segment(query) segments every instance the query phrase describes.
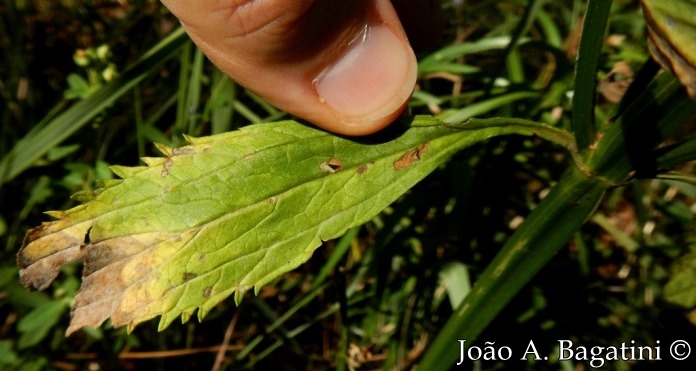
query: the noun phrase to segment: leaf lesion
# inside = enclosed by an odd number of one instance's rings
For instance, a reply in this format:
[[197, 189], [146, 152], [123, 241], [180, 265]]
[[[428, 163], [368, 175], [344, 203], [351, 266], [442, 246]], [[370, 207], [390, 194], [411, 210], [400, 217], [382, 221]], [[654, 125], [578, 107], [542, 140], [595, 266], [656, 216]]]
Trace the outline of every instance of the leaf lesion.
[[331, 157], [330, 159], [321, 163], [319, 167], [321, 172], [327, 174], [331, 174], [342, 171], [344, 168], [342, 161], [341, 161], [335, 157]]
[[17, 262], [19, 269], [20, 283], [26, 287], [41, 290], [45, 290], [58, 275], [62, 266], [82, 256], [85, 243], [85, 236], [92, 226], [92, 222], [88, 221], [72, 225], [63, 221], [57, 221], [44, 223], [40, 226], [27, 232], [21, 248], [17, 256]]
[[396, 160], [393, 164], [394, 169], [399, 170], [406, 168], [421, 160], [423, 154], [429, 151], [429, 143], [427, 142], [411, 150], [410, 150], [403, 154], [400, 158]]

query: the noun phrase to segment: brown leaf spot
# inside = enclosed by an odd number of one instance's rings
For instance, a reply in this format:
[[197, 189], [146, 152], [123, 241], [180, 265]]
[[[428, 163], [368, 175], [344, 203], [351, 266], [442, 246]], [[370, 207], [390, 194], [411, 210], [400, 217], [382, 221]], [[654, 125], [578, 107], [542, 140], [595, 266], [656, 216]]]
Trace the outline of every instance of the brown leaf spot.
[[274, 204], [275, 204], [277, 200], [276, 199], [275, 197], [270, 197], [268, 200], [269, 204], [273, 205]]
[[168, 174], [170, 169], [173, 165], [174, 163], [172, 159], [173, 158], [168, 158], [163, 165], [164, 169], [162, 170], [161, 175], [162, 177], [166, 177]]
[[323, 173], [328, 174], [332, 174], [343, 170], [343, 166], [342, 162], [334, 157], [333, 157], [327, 161], [321, 163], [320, 166], [320, 171]]
[[203, 291], [203, 296], [206, 298], [210, 298], [212, 294], [212, 287], [208, 286]]
[[423, 154], [427, 152], [429, 148], [429, 144], [427, 142], [414, 149], [407, 152], [403, 155], [397, 160], [395, 161], [393, 165], [396, 170], [400, 170], [407, 167], [420, 160]]
[[257, 154], [256, 150], [255, 152], [252, 152], [245, 155], [244, 158], [245, 159], [247, 160], [252, 158]]
[[183, 275], [183, 281], [186, 282], [187, 282], [197, 277], [197, 274], [189, 272], [185, 272]]
[[361, 175], [367, 172], [368, 168], [368, 165], [366, 164], [361, 164], [357, 169], [357, 173]]
[[179, 155], [189, 155], [196, 154], [196, 153], [195, 149], [188, 147], [184, 147], [182, 148], [174, 148], [172, 149], [172, 153], [174, 156]]

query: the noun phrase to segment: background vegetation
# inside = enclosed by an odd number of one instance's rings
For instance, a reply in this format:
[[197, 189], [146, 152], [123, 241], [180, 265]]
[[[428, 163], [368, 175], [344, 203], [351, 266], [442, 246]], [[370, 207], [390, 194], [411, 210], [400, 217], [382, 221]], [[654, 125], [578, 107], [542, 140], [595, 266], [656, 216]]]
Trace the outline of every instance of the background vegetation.
[[[215, 134], [258, 122], [273, 121], [288, 117], [221, 75], [178, 30], [178, 24], [157, 1], [79, 1], [9, 0], [0, 5], [0, 93], [6, 104], [0, 107], [0, 245], [0, 367], [11, 369], [237, 369], [270, 367], [290, 370], [408, 368], [432, 341], [489, 262], [572, 161], [564, 150], [535, 138], [504, 137], [462, 151], [376, 219], [319, 249], [308, 263], [265, 287], [259, 296], [248, 294], [239, 307], [228, 299], [200, 323], [174, 324], [159, 334], [156, 321], [138, 326], [131, 335], [107, 325], [65, 338], [71, 300], [79, 285], [80, 265], [69, 265], [47, 292], [29, 292], [18, 284], [15, 256], [26, 230], [48, 220], [42, 211], [67, 209], [77, 203], [69, 195], [94, 188], [94, 180], [112, 177], [108, 165], [138, 165], [140, 157], [158, 155], [151, 142], [182, 145], [184, 133], [196, 136]], [[554, 360], [558, 338], [605, 346], [634, 341], [641, 345], [696, 339], [689, 312], [665, 301], [662, 294], [674, 260], [696, 249], [696, 186], [661, 180], [645, 180], [611, 190], [591, 220], [515, 298], [477, 339], [522, 351], [532, 339], [549, 362], [476, 362], [477, 368], [584, 369], [584, 362]], [[570, 127], [575, 61], [585, 2], [578, 0], [552, 1], [443, 1], [450, 23], [439, 47], [421, 53], [419, 86], [410, 106], [413, 113], [434, 114], [447, 121], [459, 122], [467, 118], [505, 116], [528, 118], [565, 128]], [[599, 123], [608, 121], [634, 74], [648, 58], [644, 22], [637, 0], [614, 1], [597, 76], [601, 82], [595, 114]], [[616, 362], [606, 366], [612, 369], [651, 369], [665, 364]], [[687, 137], [694, 127], [692, 123], [682, 126], [672, 140]], [[680, 169], [693, 174], [693, 162]]]

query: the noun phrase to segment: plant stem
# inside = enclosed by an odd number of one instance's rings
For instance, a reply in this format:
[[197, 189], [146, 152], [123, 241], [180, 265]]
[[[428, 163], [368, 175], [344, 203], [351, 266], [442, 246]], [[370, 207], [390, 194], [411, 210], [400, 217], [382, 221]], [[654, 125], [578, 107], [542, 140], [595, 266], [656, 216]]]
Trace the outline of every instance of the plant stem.
[[609, 186], [597, 179], [589, 178], [576, 167], [572, 167], [568, 171], [507, 242], [501, 251], [478, 279], [472, 290], [446, 324], [435, 340], [430, 346], [418, 366], [419, 370], [447, 369], [457, 360], [459, 345], [454, 339], [465, 339], [472, 342], [508, 303], [576, 232], [593, 212]]
[[601, 53], [607, 23], [612, 2], [611, 0], [590, 0], [584, 17], [583, 30], [579, 47], [575, 75], [575, 88], [573, 98], [573, 109], [572, 130], [575, 134], [577, 146], [580, 151], [586, 150], [595, 139], [596, 129], [594, 119], [594, 104], [599, 57]]

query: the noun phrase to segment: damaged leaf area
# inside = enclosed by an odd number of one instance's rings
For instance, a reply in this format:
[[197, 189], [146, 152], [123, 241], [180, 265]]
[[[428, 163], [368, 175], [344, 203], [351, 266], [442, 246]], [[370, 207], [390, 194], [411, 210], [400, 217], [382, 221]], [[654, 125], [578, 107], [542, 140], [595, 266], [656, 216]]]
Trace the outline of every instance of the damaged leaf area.
[[232, 295], [238, 303], [247, 291], [253, 288], [257, 291], [263, 285], [306, 261], [323, 241], [339, 237], [348, 229], [367, 222], [460, 149], [496, 135], [511, 133], [534, 134], [526, 127], [480, 126], [473, 130], [443, 125], [431, 117], [415, 118], [410, 128], [395, 138], [375, 143], [368, 143], [337, 137], [292, 121], [255, 125], [234, 132], [203, 138], [187, 138], [190, 144], [182, 148], [158, 147], [166, 157], [143, 159], [147, 166], [111, 168], [122, 179], [107, 181], [96, 191], [76, 195], [83, 204], [67, 211], [48, 213], [56, 219], [28, 232], [18, 256], [21, 283], [30, 288], [45, 289], [57, 275], [62, 265], [79, 258], [84, 260], [82, 285], [75, 299], [68, 334], [84, 326], [97, 327], [110, 317], [114, 326], [126, 326], [130, 329], [141, 322], [161, 315], [160, 330], [178, 318], [187, 321], [195, 312], [200, 320], [218, 303]]
[[649, 45], [649, 50], [654, 59], [659, 62], [662, 67], [673, 72], [685, 87], [692, 98], [696, 99], [696, 49], [693, 41], [696, 36], [696, 0], [642, 0], [641, 3], [648, 27]]
[[402, 155], [399, 159], [394, 162], [394, 169], [399, 170], [410, 166], [421, 159], [422, 154], [428, 151], [428, 145], [430, 144], [426, 143], [421, 145], [417, 148], [410, 151]]
[[328, 174], [332, 174], [336, 172], [344, 170], [343, 169], [343, 165], [341, 161], [334, 157], [333, 157], [327, 161], [321, 163], [320, 165], [320, 169], [323, 173]]

